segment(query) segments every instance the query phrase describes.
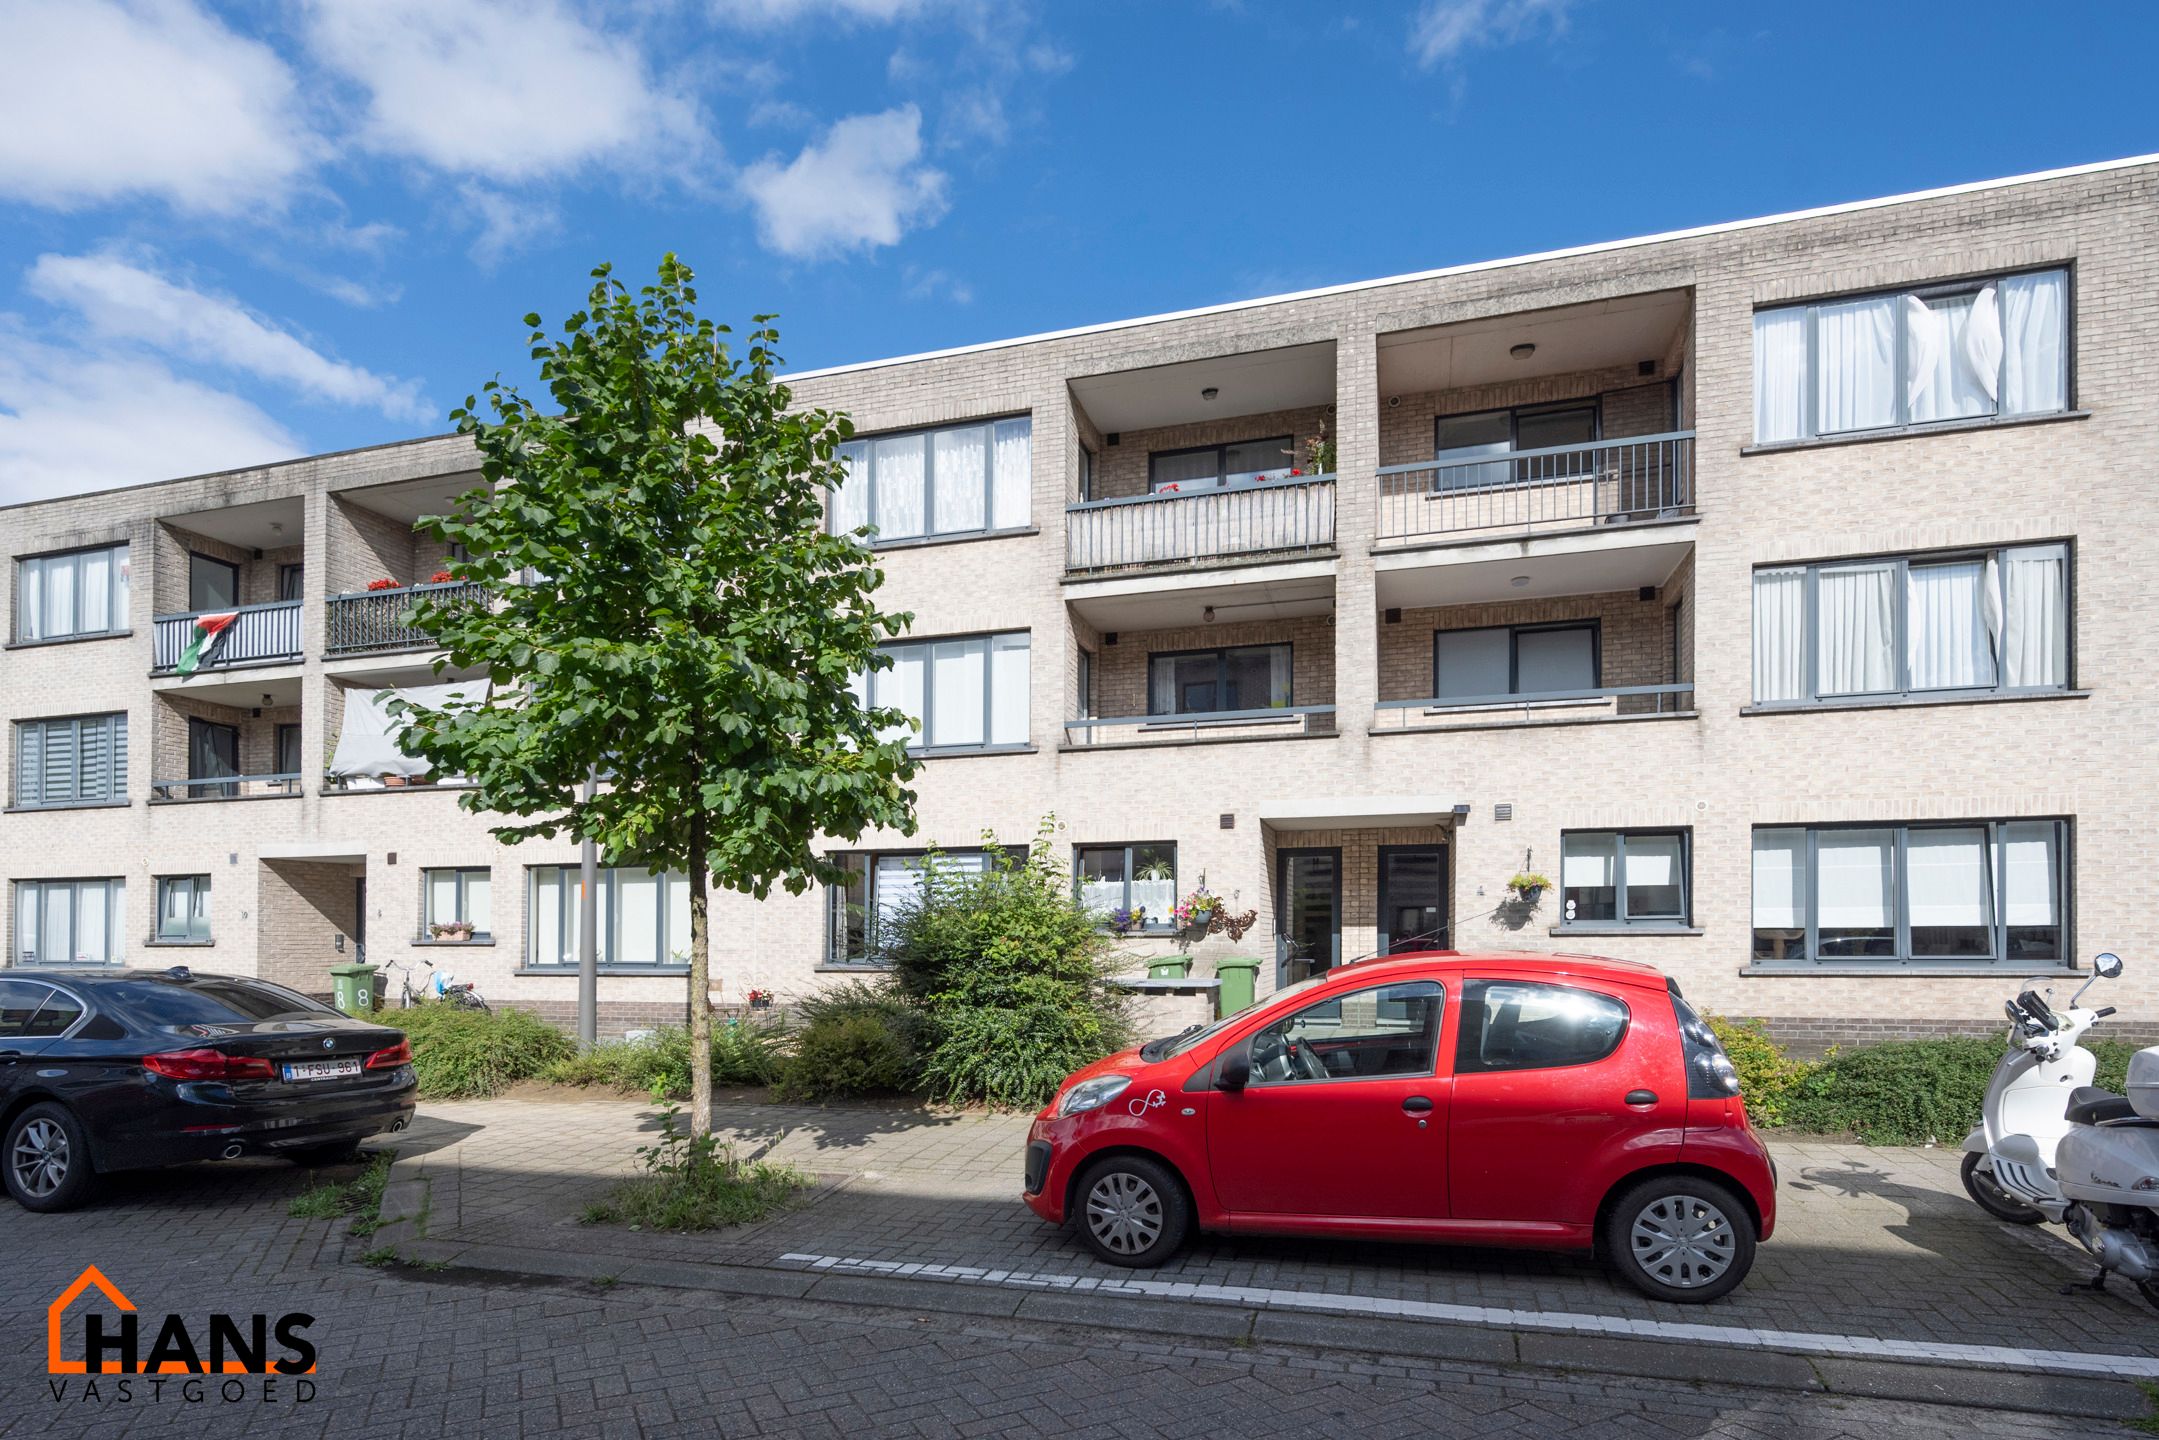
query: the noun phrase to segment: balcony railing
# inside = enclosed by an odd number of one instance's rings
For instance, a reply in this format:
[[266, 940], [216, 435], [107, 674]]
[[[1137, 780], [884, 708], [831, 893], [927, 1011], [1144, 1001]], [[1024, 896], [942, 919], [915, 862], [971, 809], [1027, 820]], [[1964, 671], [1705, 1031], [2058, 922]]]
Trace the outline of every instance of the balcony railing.
[[1564, 722], [1661, 715], [1684, 715], [1694, 713], [1692, 681], [1661, 684], [1543, 692], [1419, 698], [1378, 702], [1374, 728], [1376, 732], [1542, 721]]
[[152, 803], [172, 803], [261, 798], [273, 796], [297, 796], [302, 793], [301, 774], [295, 772], [263, 775], [239, 775], [183, 780], [152, 780], [150, 798]]
[[1138, 716], [1077, 718], [1065, 721], [1068, 745], [1109, 747], [1136, 744], [1199, 743], [1333, 732], [1336, 706], [1330, 705], [1283, 706], [1243, 710]]
[[326, 654], [335, 656], [433, 648], [434, 639], [404, 621], [405, 612], [419, 599], [426, 598], [445, 605], [484, 604], [485, 592], [481, 586], [467, 582], [447, 582], [330, 596], [326, 603]]
[[1217, 564], [1254, 556], [1328, 550], [1335, 544], [1335, 476], [1241, 482], [1212, 488], [1083, 502], [1066, 507], [1067, 569], [1069, 573], [1101, 573], [1142, 566]]
[[1584, 444], [1510, 452], [1483, 457], [1386, 466], [1379, 469], [1377, 538], [1382, 541], [1477, 535], [1482, 532], [1532, 533], [1693, 515], [1693, 431], [1677, 431]]
[[[236, 620], [207, 652], [199, 668], [210, 669], [297, 659], [301, 656], [301, 602], [294, 600], [235, 607]], [[153, 671], [172, 671], [195, 637], [195, 621], [202, 616], [229, 613], [216, 609], [154, 617]]]

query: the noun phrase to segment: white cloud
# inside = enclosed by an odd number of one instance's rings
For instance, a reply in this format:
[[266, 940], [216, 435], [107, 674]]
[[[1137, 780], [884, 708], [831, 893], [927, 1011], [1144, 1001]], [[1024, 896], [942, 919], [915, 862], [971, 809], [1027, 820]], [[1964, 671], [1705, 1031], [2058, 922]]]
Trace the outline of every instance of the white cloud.
[[908, 104], [882, 113], [843, 118], [786, 164], [771, 156], [745, 169], [739, 183], [757, 213], [760, 236], [766, 247], [798, 259], [895, 245], [909, 229], [935, 224], [947, 208], [945, 174], [922, 163], [921, 114]]
[[273, 461], [306, 453], [304, 442], [244, 399], [177, 376], [155, 359], [88, 354], [38, 343], [0, 317], [0, 503], [12, 503]]
[[187, 0], [0, 0], [0, 193], [65, 210], [137, 196], [156, 196], [190, 213], [233, 214], [281, 203], [321, 149], [298, 110], [294, 77], [270, 47], [235, 34]]
[[1567, 28], [1568, 11], [1575, 0], [1427, 0], [1412, 22], [1410, 42], [1412, 53], [1420, 65], [1427, 68], [1457, 58], [1463, 51], [1482, 46], [1512, 44], [1540, 27], [1561, 35]]
[[542, 201], [522, 200], [469, 181], [459, 188], [459, 196], [478, 232], [469, 252], [473, 260], [488, 270], [560, 228], [560, 214], [552, 204]]
[[753, 27], [778, 26], [827, 15], [873, 23], [890, 23], [913, 16], [933, 7], [937, 0], [711, 0], [709, 7], [714, 16], [724, 22]]
[[928, 301], [942, 297], [957, 305], [966, 305], [972, 302], [974, 294], [970, 285], [947, 271], [937, 268], [923, 269], [910, 265], [902, 269], [906, 295], [909, 299]]
[[593, 29], [560, 0], [312, 0], [307, 23], [308, 43], [320, 59], [368, 92], [358, 139], [376, 153], [407, 157], [452, 174], [516, 183], [571, 173], [603, 160], [618, 171], [689, 174], [713, 149], [694, 101], [654, 80], [635, 41]]
[[[78, 312], [96, 337], [147, 345], [194, 361], [218, 365], [299, 390], [320, 399], [373, 408], [395, 420], [423, 421], [433, 417], [415, 382], [403, 381], [332, 359], [227, 298], [188, 288], [112, 256], [42, 255], [26, 274], [26, 289], [43, 299]], [[113, 414], [114, 424], [132, 424], [124, 406]]]

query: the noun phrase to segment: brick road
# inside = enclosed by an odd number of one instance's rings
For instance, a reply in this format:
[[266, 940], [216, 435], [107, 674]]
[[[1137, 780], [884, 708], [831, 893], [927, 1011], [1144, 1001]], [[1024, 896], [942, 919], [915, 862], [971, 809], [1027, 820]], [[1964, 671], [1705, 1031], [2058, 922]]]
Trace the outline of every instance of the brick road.
[[[17, 1341], [0, 1364], [0, 1436], [278, 1435], [339, 1437], [726, 1435], [884, 1436], [1205, 1436], [1333, 1432], [1375, 1436], [1905, 1436], [1909, 1440], [2123, 1434], [2112, 1426], [1924, 1405], [1526, 1371], [1269, 1345], [1181, 1344], [1072, 1327], [781, 1300], [742, 1300], [624, 1287], [444, 1283], [420, 1273], [367, 1270], [340, 1222], [290, 1220], [285, 1206], [303, 1178], [275, 1162], [243, 1162], [115, 1181], [98, 1208], [56, 1218], [4, 1213], [9, 1277], [0, 1310]], [[54, 1403], [37, 1354], [45, 1302], [90, 1261], [102, 1265], [145, 1311], [308, 1310], [323, 1350], [313, 1404]]]

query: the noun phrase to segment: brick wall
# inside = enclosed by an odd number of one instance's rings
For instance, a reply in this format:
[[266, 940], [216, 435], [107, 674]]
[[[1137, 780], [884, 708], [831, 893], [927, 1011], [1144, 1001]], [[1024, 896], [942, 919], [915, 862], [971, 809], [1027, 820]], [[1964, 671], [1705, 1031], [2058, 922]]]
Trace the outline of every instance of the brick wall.
[[410, 526], [360, 504], [334, 497], [327, 510], [328, 538], [327, 594], [363, 593], [370, 582], [388, 577], [406, 585], [427, 577], [416, 573], [415, 538]]
[[1098, 714], [1106, 716], [1148, 715], [1149, 658], [1152, 654], [1283, 642], [1292, 646], [1292, 705], [1330, 705], [1334, 694], [1334, 625], [1332, 617], [1310, 617], [1302, 619], [1220, 624], [1119, 634], [1116, 646], [1100, 645], [1095, 664], [1095, 701]]
[[1645, 601], [1631, 592], [1402, 610], [1400, 622], [1381, 624], [1379, 691], [1382, 700], [1427, 698], [1434, 694], [1434, 634], [1444, 631], [1594, 619], [1599, 623], [1603, 686], [1610, 687], [1663, 684], [1672, 678], [1672, 634], [1670, 610], [1662, 597]]
[[[329, 966], [357, 958], [353, 937], [357, 921], [354, 866], [342, 863], [266, 859], [259, 864], [255, 972], [265, 978], [312, 995], [329, 991]], [[345, 950], [336, 950], [336, 936], [345, 936]], [[213, 936], [221, 918], [213, 914]]]
[[1197, 421], [1178, 425], [1122, 433], [1116, 446], [1103, 445], [1096, 453], [1094, 499], [1105, 499], [1141, 495], [1149, 492], [1149, 457], [1151, 453], [1288, 436], [1293, 456], [1282, 456], [1282, 466], [1303, 466], [1306, 441], [1325, 430], [1334, 433], [1334, 406], [1326, 405], [1215, 420]]

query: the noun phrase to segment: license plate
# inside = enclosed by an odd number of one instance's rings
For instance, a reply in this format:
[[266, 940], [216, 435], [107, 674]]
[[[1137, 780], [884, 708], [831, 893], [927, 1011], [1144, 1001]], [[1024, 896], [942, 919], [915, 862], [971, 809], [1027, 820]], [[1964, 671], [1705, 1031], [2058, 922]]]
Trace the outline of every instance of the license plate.
[[362, 1072], [362, 1062], [356, 1058], [288, 1063], [283, 1066], [283, 1078], [287, 1081], [306, 1081], [359, 1076]]

